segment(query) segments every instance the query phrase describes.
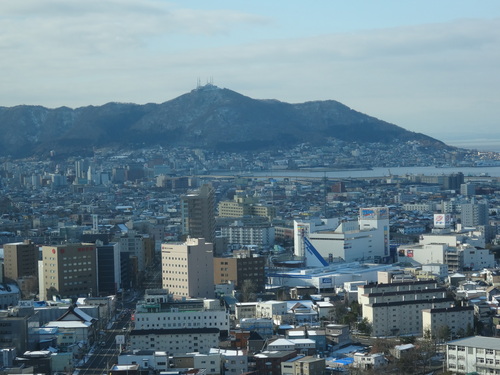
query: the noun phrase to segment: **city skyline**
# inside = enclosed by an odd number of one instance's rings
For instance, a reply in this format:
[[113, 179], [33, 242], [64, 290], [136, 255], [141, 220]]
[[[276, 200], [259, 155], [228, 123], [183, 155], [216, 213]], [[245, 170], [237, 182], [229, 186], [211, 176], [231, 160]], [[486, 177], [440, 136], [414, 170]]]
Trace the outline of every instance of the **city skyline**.
[[158, 103], [170, 100], [195, 88], [198, 80], [207, 81], [257, 99], [273, 99], [293, 103], [317, 100], [336, 100], [356, 110], [416, 132], [421, 132], [445, 141], [490, 140], [499, 135], [496, 125], [500, 107], [496, 89], [498, 85], [500, 61], [500, 4], [493, 2], [442, 1], [438, 3], [427, 1], [401, 3], [393, 1], [345, 3], [324, 1], [307, 4], [281, 1], [267, 2], [193, 1], [189, 2], [148, 0], [68, 2], [60, 0], [28, 1], [19, 2], [8, 0], [0, 3], [2, 35], [0, 41], [3, 58], [0, 65], [4, 73], [0, 79], [0, 105], [9, 107], [23, 104], [73, 108], [110, 102]]

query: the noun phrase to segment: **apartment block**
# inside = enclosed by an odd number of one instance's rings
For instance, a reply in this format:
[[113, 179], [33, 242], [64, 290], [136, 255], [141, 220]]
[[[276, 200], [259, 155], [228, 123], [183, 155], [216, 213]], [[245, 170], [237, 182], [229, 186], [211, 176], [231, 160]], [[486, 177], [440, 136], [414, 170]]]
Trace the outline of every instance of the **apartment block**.
[[448, 327], [451, 337], [464, 336], [467, 330], [474, 328], [474, 306], [456, 306], [458, 307], [426, 309], [422, 310], [422, 318], [423, 332], [429, 331], [433, 336], [437, 336], [441, 328]]
[[446, 369], [455, 374], [496, 374], [500, 373], [500, 338], [476, 336], [449, 341], [446, 345]]
[[446, 289], [437, 287], [436, 281], [418, 281], [416, 282], [407, 282], [383, 284], [371, 284], [359, 286], [358, 301], [362, 308], [362, 315], [373, 325], [372, 336], [391, 336], [408, 334], [417, 335], [423, 335], [422, 316], [422, 310], [426, 309], [447, 308], [452, 307], [454, 300], [446, 296]]

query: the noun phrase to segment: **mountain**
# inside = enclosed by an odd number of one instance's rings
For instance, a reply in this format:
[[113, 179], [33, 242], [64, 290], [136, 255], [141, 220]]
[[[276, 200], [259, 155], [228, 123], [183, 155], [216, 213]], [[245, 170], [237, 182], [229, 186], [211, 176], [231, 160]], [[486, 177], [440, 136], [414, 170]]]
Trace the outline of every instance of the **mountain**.
[[290, 147], [300, 143], [323, 144], [328, 137], [345, 141], [363, 143], [377, 142], [389, 144], [395, 142], [415, 141], [428, 147], [447, 148], [444, 143], [423, 134], [408, 131], [400, 127], [361, 113], [333, 100], [291, 104], [273, 100], [256, 100], [227, 89], [208, 84], [164, 103], [139, 105], [127, 103], [109, 103], [102, 106], [91, 106], [72, 109], [65, 107], [53, 109], [37, 106], [0, 107], [0, 156], [22, 157], [43, 154], [56, 149], [58, 154], [85, 153], [95, 147], [135, 148], [150, 145], [160, 145], [166, 147], [186, 146], [210, 150], [239, 151], [255, 151], [278, 147]]

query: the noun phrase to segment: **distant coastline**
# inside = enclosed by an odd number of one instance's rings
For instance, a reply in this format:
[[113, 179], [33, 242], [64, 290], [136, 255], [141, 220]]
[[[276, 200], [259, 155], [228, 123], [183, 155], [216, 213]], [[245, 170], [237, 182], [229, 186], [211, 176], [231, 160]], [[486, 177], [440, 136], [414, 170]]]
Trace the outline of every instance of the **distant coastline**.
[[467, 139], [445, 140], [443, 142], [451, 146], [473, 150], [483, 151], [500, 152], [500, 136], [493, 136], [489, 139], [481, 138], [473, 139], [475, 138]]
[[[425, 167], [376, 167], [368, 170], [366, 169], [361, 170], [357, 169], [343, 170], [308, 171], [300, 170], [280, 170], [258, 171], [253, 171], [241, 173], [225, 171], [225, 172], [219, 171], [213, 174], [221, 176], [239, 176], [261, 178], [267, 177], [270, 178], [321, 178], [325, 177], [330, 178], [371, 178], [410, 175], [439, 175], [457, 173], [461, 172], [466, 177], [486, 178], [488, 177], [495, 178], [500, 177], [500, 166], [496, 167], [460, 167], [438, 168], [431, 166]], [[209, 177], [201, 175], [200, 177]]]

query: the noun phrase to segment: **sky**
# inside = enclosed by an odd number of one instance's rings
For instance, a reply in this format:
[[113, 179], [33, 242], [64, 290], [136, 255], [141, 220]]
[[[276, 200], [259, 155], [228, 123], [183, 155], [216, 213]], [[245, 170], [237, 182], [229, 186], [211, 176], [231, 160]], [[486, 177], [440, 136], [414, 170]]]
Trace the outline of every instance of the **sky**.
[[326, 0], [305, 1], [287, 0], [192, 0], [176, 1], [154, 0], [1, 0], [0, 8], [0, 106], [39, 105], [51, 108], [67, 106], [72, 108], [116, 102], [144, 104], [165, 102], [193, 90], [199, 79], [256, 99], [276, 99], [284, 102], [297, 103], [318, 100], [336, 100], [356, 110], [400, 126], [411, 131], [423, 133], [455, 145], [479, 142], [500, 145], [500, 0], [467, 1], [457, 0], [358, 0], [348, 1]]

